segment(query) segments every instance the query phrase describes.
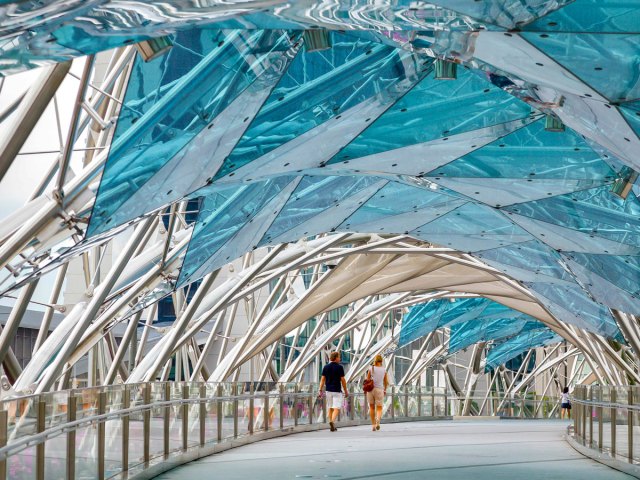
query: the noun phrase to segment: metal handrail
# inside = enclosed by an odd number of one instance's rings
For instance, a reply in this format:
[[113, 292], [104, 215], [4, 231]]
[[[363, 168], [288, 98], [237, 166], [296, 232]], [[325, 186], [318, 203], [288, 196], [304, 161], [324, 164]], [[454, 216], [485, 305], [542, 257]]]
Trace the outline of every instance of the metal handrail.
[[[4, 460], [13, 454], [17, 453], [25, 449], [41, 443], [60, 434], [66, 433], [93, 424], [110, 420], [115, 420], [143, 411], [172, 406], [178, 406], [191, 404], [212, 403], [218, 401], [222, 401], [247, 400], [259, 398], [278, 398], [282, 395], [280, 393], [272, 394], [261, 393], [252, 395], [248, 394], [230, 396], [207, 398], [201, 398], [179, 399], [159, 401], [149, 404], [142, 404], [137, 406], [110, 412], [102, 414], [94, 415], [53, 427], [46, 430], [15, 441], [4, 447], [0, 448], [0, 461]], [[307, 398], [313, 394], [307, 392], [294, 393], [296, 397], [303, 397]]]
[[[284, 424], [298, 426], [304, 417], [304, 425], [326, 421], [326, 405], [312, 402], [317, 393], [317, 384], [279, 384], [272, 382], [248, 383], [155, 382], [105, 387], [92, 387], [8, 399], [0, 402], [0, 480], [5, 480], [8, 459], [29, 448], [36, 448], [37, 479], [44, 479], [45, 449], [48, 440], [67, 434], [67, 471], [70, 478], [74, 478], [76, 432], [91, 426], [96, 426], [98, 478], [107, 478], [105, 443], [107, 422], [122, 421], [118, 431], [123, 443], [120, 472], [114, 475], [124, 475], [129, 468], [148, 468], [152, 459], [175, 452], [185, 452], [193, 448], [211, 448], [210, 445], [243, 435], [283, 428]], [[455, 406], [466, 400], [489, 402], [506, 399], [494, 396], [466, 398], [451, 395], [444, 390], [414, 386], [399, 387], [391, 386], [387, 393], [391, 401], [386, 406], [390, 421], [447, 417]], [[351, 421], [367, 421], [369, 409], [358, 384], [349, 384], [350, 398], [343, 414]], [[138, 444], [144, 442], [143, 455], [129, 462], [129, 423], [133, 415], [141, 415], [142, 431]], [[530, 416], [535, 410], [524, 410], [533, 400], [537, 405], [534, 416], [543, 403], [553, 401], [546, 397], [542, 399], [513, 398], [500, 409], [490, 408], [492, 413], [513, 414], [514, 403], [521, 416]], [[169, 422], [181, 422], [181, 447], [175, 446], [169, 439]], [[164, 448], [150, 448], [151, 426], [161, 427]], [[47, 406], [53, 398], [58, 409], [46, 416]], [[215, 419], [217, 430], [207, 430], [206, 423]], [[244, 417], [240, 431], [239, 403], [243, 405]], [[107, 412], [110, 393], [117, 403]], [[10, 411], [16, 426], [10, 431], [8, 419]], [[36, 432], [19, 436], [25, 427]], [[86, 408], [78, 410], [76, 406], [81, 401]], [[272, 422], [278, 416], [280, 426], [274, 426]], [[8, 441], [11, 432], [18, 437]], [[272, 408], [279, 404], [279, 414]], [[552, 410], [545, 410], [543, 414], [553, 414]], [[76, 414], [84, 416], [77, 420]], [[233, 424], [233, 434], [229, 433]]]

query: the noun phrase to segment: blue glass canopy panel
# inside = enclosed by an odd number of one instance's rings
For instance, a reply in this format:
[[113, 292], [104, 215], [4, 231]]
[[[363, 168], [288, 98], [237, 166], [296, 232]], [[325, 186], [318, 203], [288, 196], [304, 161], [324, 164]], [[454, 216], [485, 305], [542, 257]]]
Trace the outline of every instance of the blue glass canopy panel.
[[439, 328], [461, 324], [475, 320], [486, 315], [490, 319], [498, 318], [506, 311], [512, 310], [493, 301], [480, 297], [475, 298], [459, 299], [452, 301], [448, 299], [442, 299], [432, 300], [427, 303], [413, 306], [403, 318], [398, 346], [403, 346], [425, 336]]
[[[171, 50], [167, 54], [149, 62], [144, 62], [139, 56], [136, 60], [125, 98], [123, 110], [116, 129], [88, 230], [89, 237], [121, 223], [122, 219], [114, 218], [113, 214], [122, 204], [180, 151], [256, 78], [256, 74], [265, 68], [271, 55], [279, 56], [290, 47], [291, 41], [289, 34], [279, 31], [257, 31], [247, 34], [240, 31], [227, 31], [196, 29], [178, 35]], [[171, 187], [167, 186], [167, 197], [173, 193]]]
[[514, 311], [514, 315], [507, 312], [504, 313], [504, 318], [491, 319], [485, 318], [479, 318], [465, 323], [452, 326], [450, 330], [449, 346], [448, 350], [449, 354], [455, 353], [479, 342], [495, 341], [514, 336], [527, 331], [538, 329], [545, 328], [544, 324], [531, 318], [525, 314]]
[[512, 206], [504, 208], [506, 210], [549, 223], [573, 229], [587, 234], [601, 237], [621, 243], [636, 246], [640, 244], [640, 202], [635, 196], [631, 195], [624, 199], [611, 193], [611, 187], [604, 186], [596, 188], [580, 191], [574, 193]]
[[435, 79], [431, 59], [427, 59], [423, 68], [429, 69], [430, 74], [398, 101], [387, 111], [334, 157], [329, 163], [335, 163], [429, 141], [491, 126], [527, 117], [531, 112], [531, 108], [525, 103], [470, 71], [461, 69], [457, 81], [443, 81]]
[[429, 176], [455, 177], [510, 178], [525, 179], [529, 184], [538, 179], [577, 180], [585, 179], [606, 181], [614, 179], [616, 174], [604, 160], [589, 145], [582, 137], [569, 128], [561, 132], [545, 131], [545, 118], [541, 119], [527, 125], [506, 136], [499, 139], [429, 173]]
[[461, 251], [470, 252], [489, 249], [530, 241], [532, 237], [526, 231], [515, 225], [499, 212], [484, 205], [469, 202], [427, 224], [422, 226], [411, 233], [423, 239], [432, 241], [441, 245], [451, 247]]
[[301, 180], [296, 189], [283, 208], [271, 226], [267, 234], [266, 238], [275, 238], [285, 232], [319, 214], [331, 206], [335, 206], [344, 200], [379, 181], [376, 177], [314, 177], [306, 176]]
[[596, 334], [619, 341], [623, 341], [623, 337], [609, 309], [593, 300], [578, 283], [571, 284], [567, 282], [561, 285], [549, 284], [539, 282], [529, 283], [523, 283], [530, 289], [547, 309], [559, 320]]
[[637, 77], [638, 63], [638, 51], [640, 51], [640, 36], [627, 34], [601, 33], [575, 35], [570, 33], [549, 33], [544, 36], [537, 33], [522, 33], [523, 37], [563, 66], [588, 85], [611, 101], [616, 102], [637, 99], [640, 95], [640, 84]]
[[640, 13], [635, 0], [576, 0], [522, 27], [525, 31], [550, 32], [580, 32], [603, 33], [640, 33]]
[[244, 251], [239, 247], [225, 258], [218, 259], [214, 255], [228, 243], [248, 224], [256, 221], [256, 217], [263, 214], [262, 209], [281, 193], [295, 179], [291, 177], [280, 177], [275, 179], [257, 183], [247, 184], [240, 187], [234, 186], [216, 188], [216, 191], [208, 195], [204, 200], [180, 274], [178, 281], [178, 286], [184, 285], [225, 264], [241, 255]]
[[640, 256], [622, 256], [595, 254], [564, 253], [565, 260], [573, 273], [583, 285], [587, 287], [597, 301], [610, 307], [635, 315], [640, 315]]
[[489, 372], [506, 363], [510, 360], [533, 348], [541, 347], [561, 342], [563, 339], [547, 327], [543, 328], [524, 332], [518, 335], [493, 346], [487, 353], [485, 361], [485, 372]]
[[330, 32], [332, 46], [330, 50], [300, 51], [262, 108], [215, 177], [232, 176], [234, 171], [325, 122], [340, 117], [343, 112], [375, 96], [378, 92], [391, 89], [407, 77], [419, 72], [418, 58], [410, 53], [374, 42], [366, 41], [337, 32]]

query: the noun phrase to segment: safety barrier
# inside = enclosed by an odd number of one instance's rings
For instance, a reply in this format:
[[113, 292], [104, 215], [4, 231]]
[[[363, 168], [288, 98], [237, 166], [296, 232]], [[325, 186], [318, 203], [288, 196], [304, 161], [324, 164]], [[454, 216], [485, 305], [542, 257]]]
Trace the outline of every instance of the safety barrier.
[[[177, 464], [227, 447], [242, 439], [260, 438], [268, 434], [287, 433], [313, 428], [324, 428], [327, 413], [325, 402], [317, 397], [317, 385], [313, 384], [158, 382], [81, 389], [15, 398], [0, 402], [0, 479], [91, 478], [105, 479], [132, 478], [157, 469], [160, 464]], [[449, 405], [445, 392], [418, 386], [390, 387], [385, 402], [383, 421], [405, 421], [447, 417]], [[339, 418], [339, 424], [353, 425], [366, 422], [368, 411], [364, 396], [354, 385]]]
[[[572, 394], [573, 438], [579, 444], [598, 453], [604, 454], [612, 459], [629, 463], [637, 464], [640, 458], [640, 406], [638, 402], [640, 398], [640, 388], [624, 386], [577, 386]], [[596, 459], [605, 459], [601, 455]]]

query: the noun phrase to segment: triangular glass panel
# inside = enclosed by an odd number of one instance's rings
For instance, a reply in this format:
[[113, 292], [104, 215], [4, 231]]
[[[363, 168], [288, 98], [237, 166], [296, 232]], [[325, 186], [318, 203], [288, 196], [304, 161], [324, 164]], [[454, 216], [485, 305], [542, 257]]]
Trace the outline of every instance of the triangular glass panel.
[[547, 32], [540, 35], [552, 32], [569, 32], [582, 33], [586, 32], [597, 33], [640, 33], [640, 11], [636, 0], [581, 0], [570, 2], [563, 7], [544, 16], [521, 28], [526, 31], [537, 32]]
[[[235, 251], [231, 252], [214, 265], [210, 260], [222, 247], [229, 242], [248, 224], [261, 224], [260, 217], [266, 211], [269, 215], [269, 226], [274, 217], [270, 208], [268, 211], [264, 208], [275, 198], [291, 187], [294, 177], [278, 177], [280, 178], [239, 186], [235, 185], [224, 188], [217, 188], [205, 197], [192, 236], [179, 277], [178, 286], [184, 285], [200, 278], [217, 267], [233, 260], [247, 251], [246, 245], [242, 244], [235, 245]], [[281, 200], [282, 206], [287, 201], [288, 195]], [[255, 239], [255, 247], [262, 236]]]
[[580, 135], [568, 128], [561, 132], [545, 131], [545, 119], [540, 119], [483, 147], [479, 148], [456, 160], [431, 172], [429, 176], [477, 178], [501, 178], [524, 179], [529, 182], [539, 178], [571, 180], [612, 180], [616, 175], [611, 169]]
[[421, 60], [410, 53], [373, 42], [360, 40], [338, 32], [330, 32], [331, 50], [309, 51], [303, 49], [296, 57], [261, 110], [221, 168], [215, 178], [231, 174], [241, 167], [333, 118], [340, 118], [341, 113], [373, 97], [381, 91], [392, 88], [409, 76], [418, 75], [421, 69]]
[[257, 31], [251, 32], [193, 29], [177, 34], [173, 47], [167, 54], [145, 63], [139, 56], [133, 67], [122, 109], [100, 185], [87, 234], [91, 236], [116, 226], [122, 219], [113, 218], [113, 213], [202, 130], [270, 65], [270, 60], [280, 57], [292, 44], [289, 34], [281, 31]]
[[576, 230], [587, 234], [602, 237], [609, 240], [633, 246], [640, 245], [640, 201], [633, 195], [629, 195], [625, 200], [611, 193], [611, 187], [605, 186], [541, 200], [530, 202], [509, 207], [504, 210], [548, 223]]
[[329, 163], [336, 163], [404, 147], [508, 122], [530, 116], [531, 109], [528, 105], [469, 70], [460, 69], [457, 80], [453, 81], [436, 80], [432, 72], [394, 105], [333, 158]]
[[640, 315], [640, 257], [633, 256], [600, 255], [571, 253], [563, 255], [571, 270], [581, 282], [594, 296], [600, 302], [617, 309], [636, 315]]
[[598, 34], [548, 33], [543, 35], [527, 32], [520, 35], [530, 42], [557, 62], [562, 65], [588, 85], [611, 101], [618, 102], [637, 99], [640, 95], [640, 84], [637, 80], [637, 53], [640, 49], [640, 35], [596, 33]]
[[555, 282], [562, 281], [575, 282], [573, 278], [561, 265], [561, 256], [547, 245], [537, 240], [531, 241], [494, 249], [476, 252], [474, 256], [513, 278], [518, 280], [530, 282]]
[[411, 234], [425, 240], [467, 252], [489, 249], [532, 240], [531, 235], [514, 224], [499, 212], [480, 204], [468, 203], [411, 232]]

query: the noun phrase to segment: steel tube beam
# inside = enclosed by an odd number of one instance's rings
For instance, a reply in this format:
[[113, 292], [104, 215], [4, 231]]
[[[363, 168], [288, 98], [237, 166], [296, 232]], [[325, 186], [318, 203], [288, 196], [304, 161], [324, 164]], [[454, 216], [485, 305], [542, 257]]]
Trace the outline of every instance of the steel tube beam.
[[70, 69], [72, 63], [68, 61], [45, 68], [27, 93], [15, 112], [16, 119], [10, 127], [5, 130], [0, 138], [0, 181], [4, 176], [39, 120]]

